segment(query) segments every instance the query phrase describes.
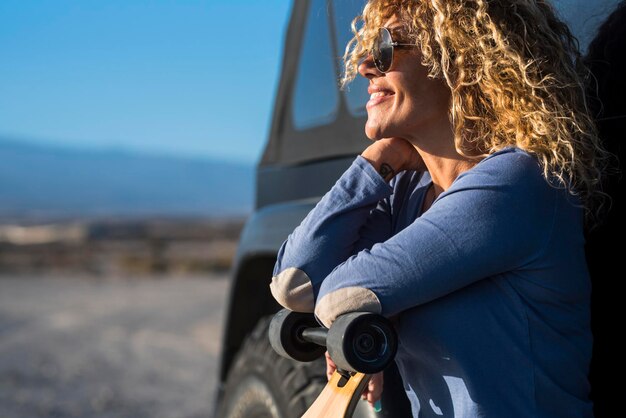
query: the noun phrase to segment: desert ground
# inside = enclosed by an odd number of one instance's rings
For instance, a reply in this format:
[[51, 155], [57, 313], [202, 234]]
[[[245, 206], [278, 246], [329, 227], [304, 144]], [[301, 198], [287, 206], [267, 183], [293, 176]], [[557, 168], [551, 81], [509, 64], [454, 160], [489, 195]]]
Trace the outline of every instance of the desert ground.
[[228, 288], [228, 273], [208, 273], [195, 276], [175, 276], [161, 275], [157, 277], [58, 275], [0, 275], [0, 416], [4, 418], [45, 417], [130, 417], [137, 418], [210, 417], [213, 407], [224, 306]]

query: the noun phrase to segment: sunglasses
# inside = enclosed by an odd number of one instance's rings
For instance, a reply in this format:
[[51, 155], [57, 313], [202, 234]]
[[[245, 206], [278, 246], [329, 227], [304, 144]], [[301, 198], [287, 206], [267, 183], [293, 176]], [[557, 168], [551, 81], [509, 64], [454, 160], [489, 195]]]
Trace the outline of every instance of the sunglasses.
[[371, 52], [375, 66], [380, 72], [385, 73], [390, 70], [393, 60], [393, 56], [394, 48], [402, 48], [415, 47], [415, 44], [398, 43], [393, 41], [390, 30], [384, 27], [378, 28], [378, 34], [374, 41]]

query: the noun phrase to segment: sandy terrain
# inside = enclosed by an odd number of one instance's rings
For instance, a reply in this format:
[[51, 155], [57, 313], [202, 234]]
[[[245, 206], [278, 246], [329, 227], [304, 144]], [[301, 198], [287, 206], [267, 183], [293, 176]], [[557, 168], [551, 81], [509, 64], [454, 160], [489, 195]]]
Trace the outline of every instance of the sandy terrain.
[[206, 417], [211, 415], [216, 379], [222, 320], [228, 282], [226, 275], [192, 278], [128, 279], [101, 279], [74, 277], [0, 277], [0, 416], [4, 418], [25, 417]]

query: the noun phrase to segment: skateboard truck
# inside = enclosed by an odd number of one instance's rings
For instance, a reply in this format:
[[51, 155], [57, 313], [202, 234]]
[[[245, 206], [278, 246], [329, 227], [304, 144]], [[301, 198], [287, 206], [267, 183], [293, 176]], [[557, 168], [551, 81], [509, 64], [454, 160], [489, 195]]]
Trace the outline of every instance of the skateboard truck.
[[269, 340], [275, 351], [284, 357], [304, 362], [312, 361], [323, 355], [326, 349], [338, 368], [320, 395], [303, 417], [351, 417], [360, 395], [366, 386], [371, 374], [382, 371], [393, 359], [397, 350], [397, 336], [391, 322], [380, 315], [364, 312], [352, 312], [339, 316], [328, 329], [320, 326], [312, 314], [294, 312], [284, 309], [274, 315], [269, 328]]
[[[311, 327], [309, 328], [302, 326], [295, 331], [295, 337], [299, 343], [311, 342], [322, 347], [326, 346], [327, 343], [328, 329], [321, 327]], [[342, 377], [339, 383], [339, 387], [343, 387], [350, 378], [354, 372], [352, 373], [346, 370], [339, 368], [336, 370]], [[290, 315], [294, 313], [293, 312], [286, 314]]]

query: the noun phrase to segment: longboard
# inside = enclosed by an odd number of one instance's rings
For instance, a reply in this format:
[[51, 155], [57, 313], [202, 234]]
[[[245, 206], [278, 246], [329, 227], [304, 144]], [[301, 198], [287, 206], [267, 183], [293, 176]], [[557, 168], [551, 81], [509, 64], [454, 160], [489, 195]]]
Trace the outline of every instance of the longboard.
[[356, 373], [350, 374], [348, 378], [336, 371], [335, 371], [331, 378], [315, 401], [301, 418], [351, 418], [362, 393], [370, 379], [371, 375], [362, 373]]
[[[276, 352], [287, 358], [299, 361], [312, 361], [323, 355], [326, 347], [337, 368], [318, 397], [302, 418], [347, 418], [351, 417], [366, 386], [373, 374], [383, 371], [393, 361], [397, 348], [397, 336], [392, 323], [388, 319], [376, 314], [365, 312], [350, 312], [339, 316], [328, 329], [320, 327], [313, 314], [294, 312], [284, 309], [274, 315], [269, 327], [268, 336], [271, 345]], [[375, 411], [379, 410], [379, 406], [375, 406]]]

